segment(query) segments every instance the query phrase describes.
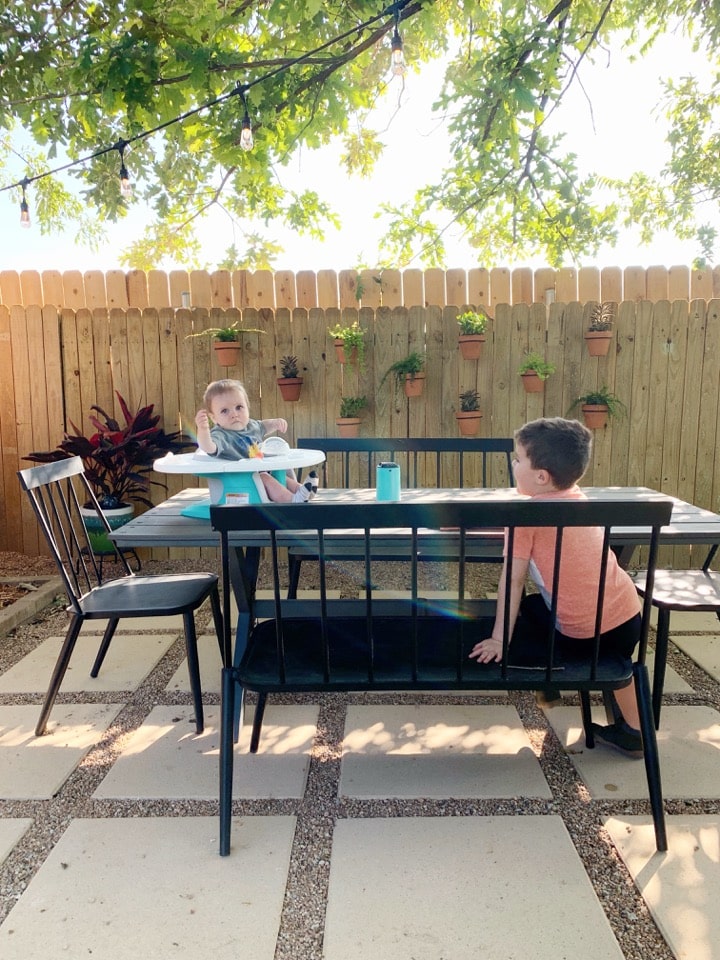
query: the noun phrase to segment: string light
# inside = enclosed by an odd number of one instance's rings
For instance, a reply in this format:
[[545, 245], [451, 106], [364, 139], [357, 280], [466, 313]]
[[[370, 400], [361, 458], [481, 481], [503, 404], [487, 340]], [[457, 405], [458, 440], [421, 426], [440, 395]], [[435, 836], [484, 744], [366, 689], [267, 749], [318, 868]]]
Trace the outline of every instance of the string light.
[[241, 148], [245, 151], [251, 151], [254, 145], [254, 141], [251, 122], [248, 110], [245, 87], [238, 85], [237, 89], [242, 100], [244, 108], [244, 114], [241, 125], [240, 144]]
[[120, 168], [119, 172], [120, 186], [120, 190], [121, 196], [128, 201], [132, 196], [133, 190], [128, 171], [125, 164], [124, 157], [124, 152], [127, 145], [127, 141], [121, 139], [114, 145], [114, 149], [118, 150], [120, 157]]
[[399, 11], [397, 3], [394, 12], [394, 30], [391, 42], [391, 68], [393, 76], [403, 76], [406, 71], [406, 67], [403, 50], [403, 41], [398, 29], [399, 19]]
[[83, 164], [117, 150], [120, 155], [120, 169], [119, 173], [121, 194], [126, 200], [132, 196], [132, 185], [124, 160], [124, 150], [130, 144], [148, 137], [225, 101], [234, 96], [241, 95], [244, 107], [244, 115], [241, 122], [240, 144], [242, 149], [248, 151], [255, 146], [247, 103], [246, 94], [249, 89], [314, 58], [320, 53], [334, 45], [353, 37], [359, 36], [361, 32], [392, 13], [394, 17], [394, 29], [391, 43], [392, 75], [404, 75], [405, 63], [403, 53], [403, 42], [398, 29], [400, 11], [410, 4], [413, 0], [397, 0], [392, 4], [387, 6], [378, 14], [327, 41], [316, 48], [288, 62], [284, 62], [244, 85], [239, 84], [232, 90], [181, 114], [150, 129], [145, 130], [126, 140], [119, 140], [114, 144], [103, 147], [94, 152], [28, 178], [0, 187], [0, 193], [19, 187], [22, 189], [20, 226], [28, 229], [31, 224], [29, 207], [26, 196], [26, 187], [33, 181], [57, 174], [73, 167]]
[[27, 177], [21, 181], [22, 195], [20, 206], [20, 223], [23, 228], [29, 229], [31, 225], [31, 222], [28, 203], [26, 197], [26, 189], [30, 181], [29, 181]]

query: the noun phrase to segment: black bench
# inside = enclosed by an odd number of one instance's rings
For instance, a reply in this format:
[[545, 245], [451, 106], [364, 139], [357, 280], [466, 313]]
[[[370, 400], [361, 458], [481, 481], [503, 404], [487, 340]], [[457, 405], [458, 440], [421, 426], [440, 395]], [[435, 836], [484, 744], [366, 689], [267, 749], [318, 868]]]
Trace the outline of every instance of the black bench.
[[[472, 502], [332, 504], [211, 507], [211, 523], [221, 536], [226, 628], [229, 632], [232, 550], [228, 537], [232, 531], [266, 531], [269, 539], [274, 601], [255, 603], [250, 589], [250, 631], [246, 647], [236, 651], [235, 666], [223, 668], [220, 758], [220, 854], [229, 854], [235, 702], [238, 689], [255, 691], [258, 695], [250, 751], [257, 750], [267, 695], [275, 693], [353, 691], [413, 691], [566, 690], [580, 693], [586, 745], [593, 748], [589, 693], [616, 690], [636, 680], [648, 784], [658, 850], [666, 849], [659, 764], [645, 658], [659, 528], [669, 522], [672, 501], [517, 502]], [[467, 540], [499, 527], [506, 527], [510, 539], [521, 526], [597, 526], [604, 530], [602, 570], [610, 547], [610, 527], [650, 528], [647, 594], [643, 609], [641, 640], [636, 663], [600, 655], [597, 637], [590, 659], [557, 664], [554, 658], [554, 630], [546, 638], [546, 657], [541, 668], [511, 667], [506, 643], [502, 664], [481, 664], [467, 658], [470, 648], [490, 633], [496, 602], [465, 597]], [[332, 599], [326, 595], [327, 565], [333, 558], [333, 531], [355, 529], [362, 552], [358, 568], [362, 599]], [[446, 540], [452, 534], [456, 539], [451, 568], [458, 597], [426, 602], [418, 586], [419, 556], [431, 548], [434, 536]], [[408, 599], [386, 600], [374, 596], [378, 559], [373, 548], [383, 541], [383, 529], [402, 527], [402, 540], [394, 532], [396, 558], [404, 556], [409, 566], [411, 589]], [[298, 600], [283, 596], [286, 585], [280, 550], [296, 542], [311, 545], [319, 560], [320, 588], [318, 599]], [[563, 534], [557, 536], [556, 570], [560, 570]], [[597, 606], [601, 605], [605, 579], [601, 576]]]

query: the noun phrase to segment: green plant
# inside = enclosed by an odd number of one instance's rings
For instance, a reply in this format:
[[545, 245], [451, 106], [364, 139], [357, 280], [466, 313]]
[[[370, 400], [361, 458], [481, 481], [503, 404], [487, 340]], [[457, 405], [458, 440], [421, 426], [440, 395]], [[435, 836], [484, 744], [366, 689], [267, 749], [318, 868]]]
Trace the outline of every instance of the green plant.
[[546, 361], [543, 356], [536, 352], [531, 351], [526, 353], [518, 369], [518, 373], [522, 375], [533, 371], [541, 380], [545, 380], [556, 371], [555, 365]]
[[285, 356], [280, 359], [281, 375], [284, 378], [297, 378], [300, 376], [299, 372], [298, 359], [294, 356]]
[[459, 395], [461, 412], [475, 412], [480, 410], [480, 398], [478, 392], [475, 390], [466, 390]]
[[591, 332], [599, 332], [611, 330], [615, 317], [615, 304], [611, 302], [604, 302], [594, 306], [590, 314], [588, 330]]
[[425, 362], [425, 356], [415, 351], [413, 351], [406, 357], [393, 363], [388, 369], [380, 382], [381, 385], [391, 373], [395, 376], [397, 384], [401, 385], [408, 374], [411, 380], [423, 369]]
[[212, 327], [193, 333], [187, 335], [186, 339], [207, 336], [219, 342], [237, 342], [241, 333], [265, 333], [265, 331], [254, 328], [244, 328], [240, 321], [236, 321], [232, 324], [225, 327]]
[[132, 414], [120, 393], [115, 391], [125, 422], [123, 426], [97, 405], [90, 407], [105, 419], [90, 414], [89, 419], [95, 430], [91, 436], [85, 437], [74, 423], [70, 424], [76, 435], [67, 434], [55, 450], [47, 452], [33, 452], [22, 459], [40, 463], [52, 462], [76, 456], [82, 457], [86, 474], [103, 509], [114, 509], [133, 500], [151, 507], [152, 503], [146, 495], [152, 485], [167, 487], [162, 482], [150, 479], [153, 462], [168, 453], [177, 453], [192, 445], [191, 439], [178, 432], [167, 434], [159, 426], [160, 416], [153, 413], [154, 405], [144, 406]]
[[367, 405], [367, 398], [363, 396], [359, 397], [342, 397], [339, 416], [341, 419], [354, 418], [358, 417], [360, 413]]
[[607, 407], [609, 416], [618, 419], [622, 419], [627, 412], [625, 404], [618, 398], [616, 394], [612, 393], [606, 385], [602, 385], [601, 387], [584, 395], [577, 398], [574, 402], [570, 409], [571, 411], [580, 405], [603, 405]]
[[359, 326], [359, 322], [355, 321], [352, 325], [343, 327], [340, 323], [332, 328], [328, 328], [329, 335], [335, 340], [342, 341], [344, 357], [346, 361], [350, 361], [353, 350], [355, 350], [357, 356], [358, 364], [362, 369], [365, 359], [365, 331]]
[[457, 321], [460, 326], [461, 335], [479, 335], [484, 333], [488, 322], [488, 316], [484, 313], [480, 313], [473, 311], [466, 311], [457, 316]]

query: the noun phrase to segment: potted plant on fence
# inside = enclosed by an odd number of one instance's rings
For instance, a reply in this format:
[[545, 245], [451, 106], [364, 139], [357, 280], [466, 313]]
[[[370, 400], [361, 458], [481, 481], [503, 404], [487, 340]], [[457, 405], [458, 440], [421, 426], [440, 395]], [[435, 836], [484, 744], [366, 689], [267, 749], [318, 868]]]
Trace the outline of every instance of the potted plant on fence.
[[463, 392], [459, 395], [460, 403], [460, 410], [455, 413], [455, 415], [461, 435], [466, 436], [473, 436], [478, 432], [482, 415], [479, 404], [479, 395], [477, 391], [471, 389]]
[[[147, 496], [152, 485], [167, 488], [165, 484], [150, 477], [154, 461], [169, 453], [177, 453], [192, 445], [192, 441], [180, 432], [167, 433], [159, 426], [160, 416], [153, 413], [154, 405], [145, 406], [132, 413], [123, 397], [115, 391], [124, 421], [123, 426], [96, 404], [90, 408], [100, 416], [92, 414], [88, 417], [95, 432], [87, 438], [71, 421], [74, 434], [66, 434], [56, 449], [48, 452], [33, 452], [22, 459], [40, 463], [52, 462], [75, 456], [82, 456], [86, 475], [110, 525], [114, 529], [129, 521], [133, 515], [135, 501], [151, 508], [152, 502]], [[87, 520], [88, 533], [95, 552], [100, 555], [114, 552], [107, 539], [103, 528], [98, 531], [95, 511], [91, 510]], [[91, 527], [95, 519], [95, 532]]]
[[328, 328], [328, 333], [333, 339], [338, 361], [342, 364], [347, 363], [357, 363], [360, 369], [364, 368], [365, 356], [365, 331], [359, 326], [360, 322], [356, 321], [347, 327], [337, 323], [334, 328]]
[[426, 357], [414, 350], [406, 357], [393, 363], [382, 378], [381, 385], [391, 373], [395, 376], [397, 386], [404, 385], [404, 392], [407, 397], [417, 397], [422, 395], [426, 375], [423, 369]]
[[300, 396], [303, 380], [299, 374], [298, 359], [294, 356], [285, 356], [280, 359], [281, 377], [277, 378], [277, 383], [284, 400], [289, 402], [298, 401]]
[[612, 328], [615, 317], [615, 304], [611, 302], [604, 302], [594, 306], [591, 312], [589, 325], [584, 337], [590, 356], [606, 356], [609, 350], [610, 341], [613, 333]]
[[208, 335], [213, 341], [213, 346], [218, 363], [222, 366], [229, 367], [237, 364], [241, 347], [240, 334], [245, 333], [264, 333], [265, 331], [254, 328], [243, 328], [240, 321], [236, 321], [227, 327], [211, 327], [188, 335], [188, 339]]
[[464, 360], [476, 360], [480, 358], [485, 340], [484, 334], [487, 324], [488, 318], [486, 314], [473, 311], [465, 311], [456, 317], [461, 330], [458, 339], [459, 347]]
[[570, 410], [580, 404], [586, 426], [590, 429], [597, 429], [605, 427], [610, 416], [621, 420], [627, 411], [625, 405], [606, 385], [577, 398]]
[[363, 396], [358, 397], [342, 397], [339, 417], [335, 419], [340, 437], [344, 437], [349, 438], [358, 436], [359, 432], [360, 419], [359, 414], [367, 405], [367, 399]]
[[542, 355], [536, 352], [528, 351], [522, 361], [517, 371], [521, 376], [524, 389], [528, 393], [539, 393], [543, 391], [545, 380], [556, 371], [555, 365], [546, 361]]

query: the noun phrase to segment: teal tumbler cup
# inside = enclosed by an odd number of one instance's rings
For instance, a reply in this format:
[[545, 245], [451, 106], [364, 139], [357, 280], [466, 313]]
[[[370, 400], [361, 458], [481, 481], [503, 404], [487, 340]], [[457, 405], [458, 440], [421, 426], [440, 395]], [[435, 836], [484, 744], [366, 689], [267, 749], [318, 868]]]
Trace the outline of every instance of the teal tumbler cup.
[[394, 462], [380, 462], [376, 468], [376, 499], [379, 501], [400, 501], [400, 468], [398, 464]]

